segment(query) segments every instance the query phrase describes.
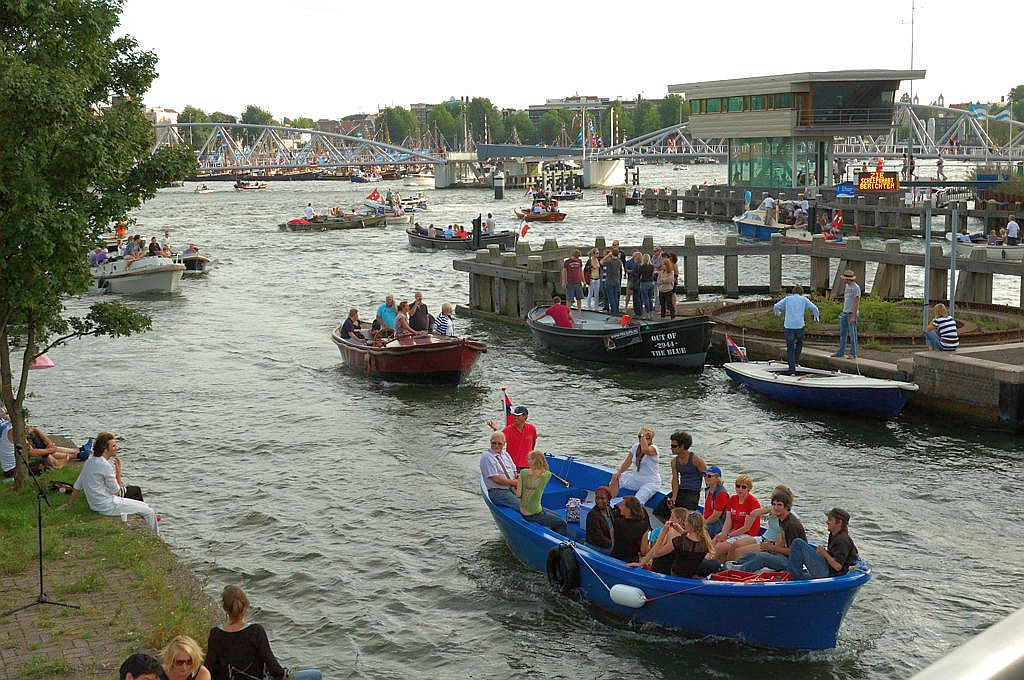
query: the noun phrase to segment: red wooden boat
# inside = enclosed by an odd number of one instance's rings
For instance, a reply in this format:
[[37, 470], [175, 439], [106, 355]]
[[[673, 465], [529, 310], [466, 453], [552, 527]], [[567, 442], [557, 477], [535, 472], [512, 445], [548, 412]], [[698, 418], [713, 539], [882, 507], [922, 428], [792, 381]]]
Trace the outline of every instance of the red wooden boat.
[[363, 341], [343, 339], [340, 335], [341, 325], [332, 332], [332, 339], [337, 346], [345, 363], [354, 369], [362, 371], [369, 376], [391, 381], [433, 384], [458, 384], [470, 371], [481, 354], [486, 351], [486, 343], [465, 338], [445, 337], [434, 335], [401, 337], [378, 347], [370, 346]]
[[565, 220], [566, 213], [560, 212], [534, 213], [529, 210], [514, 209], [515, 214], [518, 218], [526, 221], [545, 222], [559, 222]]

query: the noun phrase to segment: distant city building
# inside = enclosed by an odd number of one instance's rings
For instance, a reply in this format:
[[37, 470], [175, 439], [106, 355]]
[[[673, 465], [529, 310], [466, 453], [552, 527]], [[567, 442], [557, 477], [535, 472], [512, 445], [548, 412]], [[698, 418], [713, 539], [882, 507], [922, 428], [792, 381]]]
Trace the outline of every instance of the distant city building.
[[318, 131], [336, 134], [341, 134], [341, 124], [339, 120], [323, 119], [318, 119], [314, 125], [314, 129]]
[[147, 109], [146, 115], [152, 124], [177, 123], [179, 112], [173, 109], [165, 108], [154, 108]]
[[559, 99], [547, 99], [544, 104], [530, 105], [527, 110], [529, 116], [536, 125], [548, 111], [559, 110], [578, 111], [581, 107], [590, 110], [600, 112], [599, 117], [603, 117], [603, 112], [615, 102], [619, 102], [625, 110], [633, 112], [636, 108], [637, 100], [626, 100], [584, 95], [576, 95]]

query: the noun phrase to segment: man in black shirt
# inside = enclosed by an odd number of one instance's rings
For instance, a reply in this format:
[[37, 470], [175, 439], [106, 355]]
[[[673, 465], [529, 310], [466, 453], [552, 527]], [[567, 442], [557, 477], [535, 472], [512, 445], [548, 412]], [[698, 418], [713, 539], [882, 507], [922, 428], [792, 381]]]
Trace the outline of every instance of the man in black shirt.
[[343, 339], [356, 340], [365, 340], [365, 336], [361, 333], [361, 323], [358, 317], [358, 311], [355, 307], [349, 310], [348, 316], [342, 326], [340, 334]]
[[844, 575], [859, 559], [858, 551], [847, 530], [850, 514], [841, 508], [834, 508], [826, 514], [826, 525], [829, 531], [828, 548], [821, 546], [814, 547], [798, 538], [791, 544], [789, 560], [787, 569], [794, 580], [825, 578]]
[[426, 331], [430, 330], [430, 321], [427, 307], [423, 302], [423, 295], [421, 291], [415, 292], [414, 301], [409, 310], [409, 324], [415, 331]]

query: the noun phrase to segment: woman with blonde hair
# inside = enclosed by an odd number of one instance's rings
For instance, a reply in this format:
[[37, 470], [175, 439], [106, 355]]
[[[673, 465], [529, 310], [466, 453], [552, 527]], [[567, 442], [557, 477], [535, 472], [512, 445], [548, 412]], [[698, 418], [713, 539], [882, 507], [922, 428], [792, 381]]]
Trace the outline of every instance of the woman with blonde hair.
[[203, 664], [204, 656], [201, 648], [195, 640], [188, 636], [178, 635], [171, 639], [169, 643], [160, 651], [160, 660], [167, 680], [211, 680], [211, 675], [209, 671]]
[[515, 490], [516, 495], [520, 497], [520, 511], [526, 521], [539, 523], [562, 535], [567, 535], [566, 523], [554, 512], [542, 507], [541, 502], [544, 490], [551, 476], [544, 453], [535, 449], [528, 454], [527, 459], [529, 467], [520, 471]]
[[713, 540], [715, 552], [715, 559], [723, 560], [731, 551], [734, 544], [745, 536], [758, 536], [760, 532], [760, 513], [754, 512], [761, 507], [759, 501], [752, 495], [753, 481], [749, 475], [741, 474], [735, 480], [736, 493], [729, 500], [725, 522], [721, 530]]
[[584, 266], [587, 283], [587, 307], [590, 311], [599, 309], [600, 280], [600, 258], [598, 248], [591, 248], [588, 254], [588, 260]]
[[[288, 673], [280, 664], [271, 649], [265, 629], [259, 624], [245, 622], [251, 605], [242, 589], [230, 584], [224, 588], [221, 596], [222, 606], [227, 616], [227, 622], [210, 630], [207, 647], [206, 666], [209, 670], [213, 680], [234, 680], [238, 678], [261, 678], [269, 677], [275, 680], [283, 680]], [[291, 671], [291, 680], [322, 680], [322, 673], [316, 669]]]
[[616, 473], [612, 475], [609, 485], [613, 499], [617, 496], [621, 487], [633, 490], [640, 504], [644, 506], [658, 491], [662, 482], [659, 467], [658, 449], [653, 443], [655, 434], [652, 428], [645, 426], [640, 428], [637, 442], [633, 443], [628, 454]]
[[[681, 534], [673, 538], [674, 558], [671, 571], [673, 576], [691, 578], [714, 569], [707, 569], [705, 557], [712, 551], [712, 540], [708, 534], [702, 514], [695, 510], [678, 509], [683, 512], [684, 516], [681, 521], [682, 529]], [[674, 510], [673, 517], [677, 516]], [[720, 565], [714, 564], [716, 568]]]

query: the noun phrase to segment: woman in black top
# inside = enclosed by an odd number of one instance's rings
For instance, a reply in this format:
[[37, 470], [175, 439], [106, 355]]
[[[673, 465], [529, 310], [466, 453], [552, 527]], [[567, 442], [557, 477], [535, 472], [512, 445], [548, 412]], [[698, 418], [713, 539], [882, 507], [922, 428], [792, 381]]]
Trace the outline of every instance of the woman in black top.
[[[266, 632], [261, 625], [248, 623], [244, 620], [251, 605], [240, 587], [228, 585], [222, 593], [222, 605], [228, 617], [227, 623], [211, 629], [209, 634], [206, 659], [204, 665], [209, 669], [213, 680], [233, 680], [253, 678], [259, 680], [268, 677], [278, 680], [283, 680], [287, 674], [271, 650]], [[314, 669], [294, 671], [291, 677], [295, 680], [322, 680], [321, 671]]]
[[626, 562], [636, 562], [639, 558], [640, 547], [643, 534], [650, 529], [649, 520], [641, 505], [635, 496], [625, 496], [618, 506], [621, 514], [613, 520], [613, 545], [610, 555]]
[[711, 539], [707, 532], [702, 514], [695, 510], [689, 510], [682, 508], [673, 509], [673, 517], [682, 512], [683, 516], [681, 523], [682, 533], [673, 539], [674, 559], [671, 571], [672, 575], [685, 578], [691, 578], [700, 573], [711, 571], [710, 565], [705, 565], [705, 557], [712, 549]]
[[600, 486], [595, 491], [595, 507], [587, 514], [586, 529], [586, 543], [606, 554], [610, 552], [613, 544], [613, 518], [610, 506], [611, 495], [608, 487]]

